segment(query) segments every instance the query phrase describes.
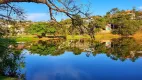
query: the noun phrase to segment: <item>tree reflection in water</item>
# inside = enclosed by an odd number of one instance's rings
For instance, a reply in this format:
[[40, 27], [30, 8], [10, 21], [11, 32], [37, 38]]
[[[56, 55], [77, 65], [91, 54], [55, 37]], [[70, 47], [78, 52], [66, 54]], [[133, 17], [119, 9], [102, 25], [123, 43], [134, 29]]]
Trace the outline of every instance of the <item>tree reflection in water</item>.
[[142, 45], [137, 43], [136, 42], [133, 38], [121, 38], [119, 39], [114, 39], [110, 41], [104, 41], [100, 42], [85, 40], [71, 40], [65, 41], [59, 40], [59, 41], [57, 40], [53, 41], [55, 40], [47, 41], [40, 41], [32, 44], [30, 48], [26, 48], [33, 53], [34, 55], [34, 53], [42, 55], [46, 55], [57, 56], [64, 54], [65, 51], [73, 52], [75, 56], [76, 55], [80, 55], [82, 52], [86, 52], [86, 56], [89, 57], [91, 53], [92, 54], [94, 55], [92, 56], [96, 56], [98, 54], [105, 54], [109, 57], [114, 60], [118, 60], [125, 61], [127, 59], [129, 59], [134, 62], [137, 59], [142, 56], [142, 54], [140, 53], [142, 50]]
[[99, 43], [94, 45], [95, 46], [95, 50], [94, 52], [95, 56], [97, 54], [105, 54], [109, 57], [114, 60], [118, 60], [125, 61], [127, 59], [129, 59], [134, 62], [134, 61], [140, 57], [142, 57], [142, 54], [141, 54], [137, 52], [141, 52], [142, 50], [142, 45], [137, 43], [136, 42], [133, 38], [122, 38], [118, 39], [114, 39], [112, 40], [111, 47], [107, 48], [109, 47], [106, 47], [104, 43], [100, 44]]
[[25, 66], [24, 59], [24, 58], [21, 54], [21, 50], [17, 50], [13, 49], [15, 45], [15, 41], [14, 40], [4, 39], [0, 39], [0, 73], [3, 77], [4, 76], [16, 77], [19, 78], [17, 77], [24, 78], [24, 72], [22, 75], [22, 68], [23, 70]]
[[[23, 54], [21, 54], [23, 49], [27, 49], [28, 50], [33, 54], [38, 54], [42, 56], [48, 56], [46, 55], [55, 56], [59, 56], [64, 54], [66, 52], [64, 51], [73, 52], [74, 55], [81, 55], [83, 51], [84, 52], [86, 53], [86, 57], [89, 57], [93, 55], [94, 57], [99, 54], [104, 54], [113, 60], [117, 60], [124, 61], [129, 59], [130, 60], [134, 62], [140, 57], [142, 57], [142, 44], [138, 44], [133, 38], [122, 38], [120, 39], [114, 39], [110, 41], [99, 41], [101, 42], [86, 40], [66, 40], [68, 41], [58, 40], [41, 41], [30, 43], [24, 43], [25, 47], [15, 48], [20, 44], [15, 44], [16, 42], [12, 40], [6, 39], [0, 39], [0, 74], [4, 76], [17, 77], [21, 77], [19, 78], [25, 79], [25, 58]], [[23, 47], [23, 44], [22, 45]]]

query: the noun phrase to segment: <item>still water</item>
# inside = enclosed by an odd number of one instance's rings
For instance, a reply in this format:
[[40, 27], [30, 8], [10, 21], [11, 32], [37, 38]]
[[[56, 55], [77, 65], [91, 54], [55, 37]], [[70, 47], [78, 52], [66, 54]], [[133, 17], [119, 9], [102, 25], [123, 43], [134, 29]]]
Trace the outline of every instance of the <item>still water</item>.
[[22, 80], [142, 80], [142, 44], [138, 42], [131, 38], [121, 38], [123, 39], [106, 40], [97, 42], [97, 41], [76, 40], [64, 41], [57, 40], [53, 41], [54, 40], [48, 41], [41, 41], [30, 43], [23, 43], [13, 44], [9, 46], [9, 43], [7, 48], [6, 49], [5, 45], [0, 46], [0, 50], [1, 54], [0, 59], [0, 74], [5, 76], [16, 77]]

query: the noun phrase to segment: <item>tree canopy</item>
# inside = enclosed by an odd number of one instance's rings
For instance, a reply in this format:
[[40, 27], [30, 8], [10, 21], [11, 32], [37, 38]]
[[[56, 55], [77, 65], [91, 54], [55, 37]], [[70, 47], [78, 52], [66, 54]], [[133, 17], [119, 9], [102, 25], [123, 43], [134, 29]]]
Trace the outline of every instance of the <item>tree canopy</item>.
[[31, 25], [27, 28], [27, 32], [33, 34], [39, 35], [42, 36], [46, 36], [46, 34], [54, 34], [57, 30], [56, 31], [57, 24], [55, 27], [55, 24], [48, 23], [38, 22], [36, 23]]

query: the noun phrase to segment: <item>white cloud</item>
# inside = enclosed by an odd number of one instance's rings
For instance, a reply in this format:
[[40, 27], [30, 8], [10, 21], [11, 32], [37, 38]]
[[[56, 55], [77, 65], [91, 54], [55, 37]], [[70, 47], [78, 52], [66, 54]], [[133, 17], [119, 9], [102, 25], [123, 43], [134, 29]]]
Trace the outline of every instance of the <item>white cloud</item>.
[[142, 6], [140, 6], [139, 9], [142, 10]]
[[26, 17], [27, 20], [36, 21], [45, 21], [49, 20], [50, 17], [49, 16], [47, 13], [30, 13], [28, 14], [27, 15], [27, 19]]
[[[37, 21], [46, 21], [50, 20], [50, 16], [49, 13], [27, 13], [26, 20]], [[64, 14], [57, 14], [59, 15], [54, 15], [55, 19], [58, 21], [62, 20], [63, 19], [67, 19], [67, 15], [66, 17]]]

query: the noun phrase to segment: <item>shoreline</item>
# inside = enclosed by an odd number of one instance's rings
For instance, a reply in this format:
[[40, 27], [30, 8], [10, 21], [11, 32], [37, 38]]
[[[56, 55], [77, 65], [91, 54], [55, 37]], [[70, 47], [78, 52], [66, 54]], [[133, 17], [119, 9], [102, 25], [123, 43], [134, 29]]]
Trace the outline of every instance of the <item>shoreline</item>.
[[[126, 36], [116, 35], [109, 33], [103, 34], [105, 33], [100, 33], [95, 35], [95, 41], [108, 40], [115, 39], [123, 37], [131, 37], [138, 41], [142, 42], [142, 32], [137, 32], [137, 33], [131, 36]], [[24, 41], [27, 42], [36, 41], [43, 40], [41, 41], [52, 40], [59, 40], [60, 39], [60, 40], [64, 38], [50, 38], [47, 37], [39, 38], [33, 35], [28, 36], [30, 35], [25, 36], [21, 35], [19, 38], [19, 36], [15, 37], [17, 36], [11, 37], [10, 38], [14, 39], [18, 42]], [[91, 39], [89, 35], [67, 35], [66, 38], [66, 40], [74, 40], [77, 39], [75, 40], [80, 39]]]

